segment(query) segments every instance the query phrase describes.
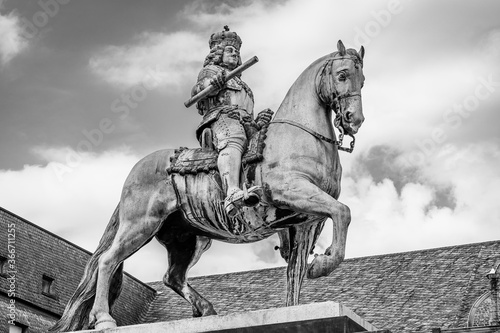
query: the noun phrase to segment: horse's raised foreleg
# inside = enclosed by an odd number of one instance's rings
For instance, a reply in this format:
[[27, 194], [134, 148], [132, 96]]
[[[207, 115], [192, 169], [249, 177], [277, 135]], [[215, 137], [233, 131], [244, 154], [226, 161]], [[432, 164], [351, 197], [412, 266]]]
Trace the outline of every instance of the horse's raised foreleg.
[[272, 200], [281, 207], [286, 207], [292, 210], [303, 213], [331, 218], [334, 226], [333, 240], [332, 244], [324, 255], [320, 255], [315, 258], [311, 264], [307, 274], [308, 278], [315, 278], [329, 275], [343, 260], [345, 256], [345, 248], [348, 228], [351, 218], [350, 211], [348, 207], [338, 201], [315, 185], [303, 178], [296, 179], [287, 179], [272, 187]]
[[159, 241], [163, 243], [168, 252], [169, 267], [163, 279], [164, 284], [188, 301], [192, 306], [194, 317], [213, 315], [217, 314], [212, 305], [187, 283], [187, 272], [199, 259], [203, 253], [210, 247], [212, 241], [208, 238], [203, 236], [197, 236], [193, 234], [185, 234], [181, 236], [177, 235], [170, 237], [162, 232], [158, 237]]
[[336, 214], [336, 218], [332, 217], [333, 227], [332, 244], [326, 249], [325, 254], [322, 254], [315, 257], [308, 271], [307, 277], [312, 279], [328, 275], [344, 260], [348, 228], [350, 221], [350, 211], [346, 205], [347, 211], [339, 212]]

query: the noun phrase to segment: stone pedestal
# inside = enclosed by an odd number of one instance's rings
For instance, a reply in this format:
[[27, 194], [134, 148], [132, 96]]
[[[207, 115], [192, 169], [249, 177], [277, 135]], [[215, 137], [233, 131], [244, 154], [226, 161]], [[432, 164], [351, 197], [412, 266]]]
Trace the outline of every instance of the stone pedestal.
[[[166, 322], [162, 322], [127, 326], [106, 330], [105, 333], [149, 333], [172, 332], [194, 333], [203, 332], [235, 333], [246, 332], [251, 333], [291, 332], [313, 332], [346, 333], [364, 332], [368, 331], [375, 332], [377, 328], [340, 303], [330, 302], [323, 302], [289, 307], [277, 308], [215, 316], [188, 319]], [[93, 330], [81, 332], [98, 332]]]

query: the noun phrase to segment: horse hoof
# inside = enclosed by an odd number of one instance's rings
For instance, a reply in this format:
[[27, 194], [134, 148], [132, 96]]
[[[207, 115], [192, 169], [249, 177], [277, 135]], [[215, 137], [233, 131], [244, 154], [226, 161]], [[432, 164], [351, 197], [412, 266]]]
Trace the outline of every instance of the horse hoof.
[[217, 312], [213, 309], [211, 309], [207, 311], [202, 315], [204, 316], [208, 316], [217, 315]]
[[326, 273], [328, 263], [325, 257], [327, 257], [324, 255], [318, 255], [314, 257], [313, 261], [310, 265], [307, 272], [307, 278], [312, 279], [313, 279], [328, 275]]
[[108, 314], [102, 314], [100, 318], [96, 321], [95, 325], [95, 329], [98, 330], [108, 329], [117, 327], [116, 321]]
[[101, 330], [106, 329], [117, 328], [116, 321], [112, 320], [113, 321], [101, 321], [96, 323], [95, 328], [97, 330]]
[[313, 261], [310, 265], [307, 272], [307, 278], [312, 279], [318, 278], [324, 276], [328, 276], [342, 261], [342, 259], [335, 256], [322, 254], [315, 257]]
[[210, 307], [204, 308], [200, 310], [193, 308], [193, 317], [203, 317], [208, 316], [217, 315], [217, 313], [214, 309], [213, 306], [210, 305]]

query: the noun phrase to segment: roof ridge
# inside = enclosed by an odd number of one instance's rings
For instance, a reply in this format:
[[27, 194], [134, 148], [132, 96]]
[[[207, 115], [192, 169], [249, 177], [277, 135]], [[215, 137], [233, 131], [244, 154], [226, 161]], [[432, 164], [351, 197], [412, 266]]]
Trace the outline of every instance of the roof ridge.
[[[489, 241], [486, 241], [474, 243], [461, 244], [455, 245], [444, 246], [435, 248], [430, 248], [419, 250], [415, 250], [392, 253], [374, 255], [357, 257], [347, 258], [344, 260], [345, 262], [363, 260], [370, 258], [390, 257], [403, 255], [410, 254], [425, 253], [445, 250], [457, 248], [461, 248], [481, 246], [481, 247], [496, 243], [500, 243], [500, 240], [493, 240]], [[230, 275], [237, 275], [246, 274], [250, 272], [255, 273], [262, 271], [275, 270], [279, 270], [286, 269], [287, 265], [273, 267], [263, 268], [252, 270], [248, 270], [235, 272], [231, 272], [211, 274], [202, 275], [190, 277], [190, 279], [197, 279], [207, 277]], [[147, 283], [156, 283], [162, 281], [151, 281]]]
[[46, 229], [45, 229], [38, 225], [30, 221], [25, 218], [18, 215], [0, 206], [0, 211], [4, 211], [5, 213], [14, 217], [38, 229], [72, 246], [87, 254], [92, 255], [92, 252], [83, 248], [68, 240]]
[[414, 250], [399, 252], [383, 254], [378, 254], [376, 255], [348, 258], [343, 261], [358, 260], [369, 258], [388, 257], [401, 255], [408, 254], [423, 253], [430, 252], [439, 251], [456, 248], [472, 247], [481, 246], [485, 246], [490, 245], [496, 243], [500, 243], [500, 240], [489, 240], [491, 241], [486, 241], [474, 243], [461, 244], [455, 245], [444, 246], [435, 248], [430, 248], [419, 250]]
[[[91, 256], [94, 252], [89, 251], [74, 243], [36, 224], [0, 206], [0, 211], [2, 211], [6, 214], [11, 216], [40, 230], [47, 234], [60, 240]], [[127, 276], [155, 292], [157, 291], [147, 284], [124, 270], [123, 269], [123, 274], [127, 275]]]
[[[331, 275], [332, 279], [324, 280], [308, 280], [301, 292], [301, 304], [306, 304], [320, 300], [334, 300], [342, 303], [375, 325], [400, 332], [413, 332], [426, 330], [438, 326], [446, 327], [463, 326], [467, 318], [470, 304], [485, 282], [479, 279], [485, 266], [488, 266], [492, 255], [499, 256], [500, 240], [448, 246], [435, 248], [348, 259]], [[193, 284], [202, 295], [218, 296], [211, 300], [220, 313], [227, 313], [282, 306], [286, 267], [282, 266], [249, 271], [226, 273], [194, 277]], [[146, 317], [148, 322], [163, 320], [174, 320], [187, 317], [190, 309], [185, 302], [166, 287], [161, 288], [161, 281], [149, 283], [160, 290]], [[258, 284], [259, 288], [250, 292], [245, 288]], [[279, 275], [279, 283], [274, 279]]]
[[263, 268], [252, 270], [248, 270], [235, 272], [219, 273], [207, 275], [203, 275], [190, 277], [190, 279], [195, 279], [202, 278], [210, 276], [216, 276], [231, 275], [235, 275], [246, 274], [250, 272], [255, 273], [263, 271], [276, 270], [280, 270], [285, 269], [288, 267], [284, 265], [283, 266], [279, 266], [273, 267]]

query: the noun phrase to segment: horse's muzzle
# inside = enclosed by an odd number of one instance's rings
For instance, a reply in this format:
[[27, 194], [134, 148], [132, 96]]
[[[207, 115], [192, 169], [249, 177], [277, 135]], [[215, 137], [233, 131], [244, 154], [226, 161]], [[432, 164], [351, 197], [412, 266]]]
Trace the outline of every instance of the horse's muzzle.
[[356, 134], [364, 121], [364, 116], [362, 115], [359, 117], [355, 117], [348, 123], [348, 127], [347, 132], [351, 134]]

